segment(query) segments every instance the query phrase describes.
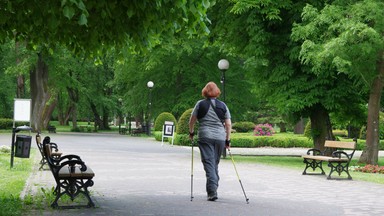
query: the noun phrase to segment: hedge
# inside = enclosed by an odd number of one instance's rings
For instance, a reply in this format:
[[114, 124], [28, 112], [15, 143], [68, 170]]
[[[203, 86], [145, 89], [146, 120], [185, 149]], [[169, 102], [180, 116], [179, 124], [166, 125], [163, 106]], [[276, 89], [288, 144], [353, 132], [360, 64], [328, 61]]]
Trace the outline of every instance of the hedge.
[[[304, 148], [313, 148], [313, 141], [308, 139], [304, 137], [300, 137], [294, 138], [267, 136], [246, 136], [242, 137], [235, 137], [231, 138], [231, 147], [252, 148], [266, 147], [287, 148], [299, 147]], [[187, 146], [191, 146], [191, 142], [188, 135], [184, 134], [175, 134], [174, 141], [174, 145]], [[365, 140], [358, 140], [357, 146], [357, 150], [363, 150], [365, 146]], [[161, 142], [161, 132], [155, 132], [155, 139]], [[379, 148], [380, 150], [384, 150], [384, 141], [381, 141]], [[172, 141], [168, 138], [168, 142]], [[197, 139], [196, 135], [194, 139]]]
[[[13, 123], [13, 119], [10, 119], [0, 118], [0, 129], [8, 129], [12, 131]], [[15, 122], [15, 125], [16, 127], [25, 125], [29, 125], [29, 122]]]

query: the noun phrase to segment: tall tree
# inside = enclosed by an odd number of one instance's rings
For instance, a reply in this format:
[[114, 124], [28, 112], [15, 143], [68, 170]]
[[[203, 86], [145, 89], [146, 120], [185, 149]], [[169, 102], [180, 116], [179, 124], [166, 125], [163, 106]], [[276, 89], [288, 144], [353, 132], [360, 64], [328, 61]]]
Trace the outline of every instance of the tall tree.
[[[384, 15], [381, 9], [384, 5], [383, 1], [373, 0], [364, 0], [362, 1], [336, 1], [320, 10], [310, 5], [306, 6], [303, 12], [303, 23], [294, 29], [294, 37], [304, 39], [304, 42], [301, 48], [301, 56], [303, 63], [311, 65], [313, 71], [321, 75], [325, 74], [324, 68], [330, 68], [340, 74], [351, 77], [357, 85], [355, 90], [360, 89], [369, 93], [367, 127], [366, 147], [360, 159], [360, 162], [372, 164], [377, 164], [378, 160], [379, 140], [379, 120], [380, 102], [384, 78], [384, 58], [383, 54], [384, 48]], [[353, 100], [350, 96], [348, 100]]]
[[[27, 46], [32, 49], [37, 45], [45, 45], [49, 49], [56, 43], [64, 44], [76, 52], [83, 50], [96, 51], [102, 46], [129, 44], [137, 48], [155, 45], [161, 41], [162, 37], [167, 38], [177, 32], [186, 31], [190, 34], [207, 33], [205, 12], [210, 5], [209, 0], [199, 1], [191, 1], [179, 0], [175, 1], [149, 0], [122, 1], [114, 0], [89, 1], [77, 0], [65, 1], [21, 0], [23, 1], [0, 1], [0, 25], [2, 30], [0, 34], [0, 42], [15, 38], [16, 42], [26, 42]], [[32, 89], [33, 121], [39, 121], [39, 116], [44, 113], [45, 105], [50, 99], [50, 94], [46, 87], [48, 72], [44, 52], [39, 52], [36, 66], [31, 73], [31, 84]], [[41, 123], [36, 122], [34, 127], [40, 127]]]
[[164, 43], [148, 52], [143, 55], [131, 54], [127, 54], [123, 61], [117, 65], [115, 82], [118, 87], [120, 92], [124, 92], [124, 103], [130, 113], [137, 115], [141, 115], [142, 111], [147, 112], [148, 97], [149, 90], [146, 86], [147, 81], [153, 81], [155, 85], [152, 91], [152, 117], [162, 112], [172, 112], [177, 119], [185, 110], [193, 107], [196, 101], [202, 98], [200, 91], [208, 81], [215, 81], [220, 87], [221, 71], [217, 68], [218, 61], [222, 58], [227, 58], [230, 63], [230, 67], [226, 72], [225, 88], [226, 100], [231, 111], [232, 116], [235, 120], [241, 119], [243, 114], [248, 111], [248, 108], [252, 107], [255, 100], [254, 94], [249, 90], [252, 86], [247, 79], [245, 79], [244, 70], [241, 68], [242, 62], [239, 60], [230, 56], [223, 55], [217, 47], [211, 46], [206, 46], [206, 40], [192, 39], [180, 35], [177, 39]]
[[[302, 117], [310, 117], [314, 139], [314, 147], [324, 149], [324, 140], [333, 138], [330, 117], [330, 112], [338, 112], [342, 109], [348, 109], [359, 105], [360, 97], [355, 88], [354, 81], [347, 74], [338, 74], [334, 68], [323, 68], [325, 73], [316, 73], [308, 66], [302, 63], [299, 57], [301, 42], [292, 40], [291, 34], [294, 23], [300, 23], [302, 9], [308, 3], [320, 8], [324, 7], [326, 1], [250, 1], [236, 0], [232, 1], [222, 1], [224, 4], [217, 4], [209, 14], [214, 24], [212, 31], [212, 38], [224, 46], [222, 46], [228, 53], [243, 56], [249, 79], [256, 83], [258, 93], [264, 96], [268, 104], [275, 107], [280, 114], [288, 114], [298, 121]], [[218, 13], [218, 11], [228, 11], [228, 13]]]

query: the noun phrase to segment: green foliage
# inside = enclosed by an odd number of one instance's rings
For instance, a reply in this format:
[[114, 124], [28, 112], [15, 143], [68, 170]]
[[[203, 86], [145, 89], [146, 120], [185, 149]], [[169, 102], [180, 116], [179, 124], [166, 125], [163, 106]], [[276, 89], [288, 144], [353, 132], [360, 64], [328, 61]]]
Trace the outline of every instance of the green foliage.
[[255, 126], [256, 125], [252, 122], [236, 122], [232, 124], [232, 128], [237, 132], [249, 132], [254, 130]]
[[157, 131], [162, 131], [165, 121], [169, 121], [174, 123], [175, 126], [177, 123], [177, 121], [173, 114], [168, 112], [164, 112], [159, 115], [158, 116], [155, 121], [154, 126], [154, 130]]
[[12, 129], [13, 124], [13, 120], [11, 119], [0, 119], [0, 129]]
[[[0, 129], [8, 129], [12, 131], [13, 123], [13, 119], [8, 119], [0, 118]], [[25, 125], [29, 125], [29, 122], [15, 122], [15, 125], [16, 127]]]
[[[380, 140], [384, 140], [384, 112], [380, 112], [379, 119], [379, 138]], [[362, 126], [360, 130], [359, 139], [366, 139], [366, 137], [367, 129], [365, 125], [363, 126]]]
[[[176, 133], [180, 135], [183, 134], [189, 134], [189, 120], [193, 110], [191, 107], [190, 109], [186, 110], [181, 116], [178, 121], [177, 126]], [[195, 131], [197, 131], [196, 129]]]
[[[14, 1], [0, 7], [0, 18], [3, 27], [0, 36], [0, 43], [6, 38], [12, 38], [16, 36], [16, 40], [27, 42], [30, 47], [37, 44], [49, 44], [58, 43], [65, 44], [76, 50], [96, 50], [103, 46], [119, 45], [129, 43], [133, 48], [144, 47], [152, 47], [160, 43], [162, 39], [170, 37], [181, 32], [190, 35], [204, 34], [208, 33], [206, 11], [211, 5], [209, 1], [187, 1], [177, 0], [173, 1], [151, 0], [114, 1], [102, 0], [96, 2], [83, 0], [58, 2], [37, 0], [33, 1]], [[17, 35], [13, 34], [18, 31]]]
[[312, 139], [311, 124], [311, 123], [312, 122], [308, 121], [305, 127], [304, 132], [304, 136], [308, 138], [308, 139]]
[[[301, 136], [294, 137], [290, 136], [285, 137], [283, 136], [258, 136], [260, 137], [254, 136], [244, 135], [244, 136], [241, 135], [237, 136], [231, 136], [231, 146], [234, 147], [249, 148], [268, 147], [272, 147], [287, 148], [294, 147], [313, 148], [313, 142], [306, 138]], [[191, 142], [187, 134], [176, 134], [174, 145], [180, 145], [189, 146]]]
[[[231, 147], [248, 148], [273, 147], [280, 148], [291, 148], [295, 147], [300, 148], [313, 148], [313, 141], [304, 136], [286, 134], [284, 133], [279, 133], [274, 136], [253, 136], [250, 134], [242, 134], [232, 134], [231, 139]], [[192, 145], [188, 134], [176, 134], [175, 136], [174, 145], [188, 146]], [[365, 147], [365, 140], [358, 139], [356, 149], [359, 150], [363, 150]], [[384, 141], [379, 142], [379, 149], [384, 151]], [[159, 141], [161, 141], [161, 133], [159, 133]], [[195, 136], [196, 141], [198, 136]], [[345, 140], [344, 138], [339, 140]], [[349, 141], [352, 139], [348, 139]]]
[[366, 139], [366, 126], [362, 126], [360, 130], [359, 139]]

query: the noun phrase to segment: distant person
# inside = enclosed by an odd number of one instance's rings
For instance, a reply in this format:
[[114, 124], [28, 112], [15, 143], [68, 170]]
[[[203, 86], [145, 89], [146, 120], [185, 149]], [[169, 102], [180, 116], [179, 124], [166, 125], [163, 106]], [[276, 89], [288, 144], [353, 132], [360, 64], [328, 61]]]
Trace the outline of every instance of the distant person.
[[218, 199], [217, 191], [219, 184], [218, 164], [219, 164], [221, 155], [225, 147], [230, 148], [231, 117], [229, 110], [226, 104], [216, 98], [222, 93], [214, 82], [209, 82], [202, 90], [202, 96], [206, 98], [198, 101], [193, 110], [189, 122], [189, 129], [190, 139], [193, 140], [194, 134], [194, 126], [197, 121], [199, 122], [198, 137], [198, 144], [201, 154], [201, 158], [206, 174], [206, 189], [209, 201], [214, 201]]

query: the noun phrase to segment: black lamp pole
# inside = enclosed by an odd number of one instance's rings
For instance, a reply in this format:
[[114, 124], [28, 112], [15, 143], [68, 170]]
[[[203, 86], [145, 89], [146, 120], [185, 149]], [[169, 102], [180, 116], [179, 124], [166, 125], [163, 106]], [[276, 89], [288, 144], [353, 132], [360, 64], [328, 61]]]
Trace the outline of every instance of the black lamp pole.
[[148, 81], [147, 86], [149, 88], [149, 92], [148, 101], [149, 99], [148, 107], [148, 111], [147, 128], [147, 133], [149, 137], [151, 134], [151, 125], [150, 127], [151, 119], [151, 108], [152, 102], [151, 93], [153, 86], [154, 88], [154, 83], [152, 81]]
[[[220, 81], [222, 85], [223, 102], [225, 103], [225, 73], [228, 68], [229, 68], [229, 64], [228, 60], [224, 59], [221, 59], [218, 63], [218, 67], [222, 73], [221, 79]], [[226, 149], [225, 147], [222, 153], [224, 159], [225, 157], [226, 159]]]
[[223, 102], [225, 102], [225, 73], [228, 68], [229, 68], [229, 64], [228, 60], [224, 59], [221, 59], [218, 63], [218, 67], [222, 73], [221, 79], [220, 81], [222, 85], [223, 95]]

